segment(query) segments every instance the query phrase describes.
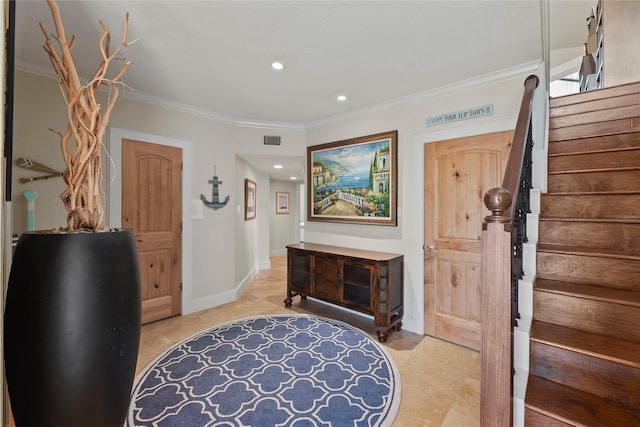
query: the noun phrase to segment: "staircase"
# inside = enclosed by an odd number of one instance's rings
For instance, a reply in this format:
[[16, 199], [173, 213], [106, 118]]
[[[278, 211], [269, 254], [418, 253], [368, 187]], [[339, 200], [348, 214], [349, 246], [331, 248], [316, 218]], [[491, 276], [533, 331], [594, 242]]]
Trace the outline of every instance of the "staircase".
[[533, 316], [530, 341], [530, 367], [525, 402], [525, 425], [529, 427], [546, 426], [640, 426], [640, 82], [550, 100], [549, 125], [548, 192], [541, 195], [537, 255], [537, 271], [533, 292]]

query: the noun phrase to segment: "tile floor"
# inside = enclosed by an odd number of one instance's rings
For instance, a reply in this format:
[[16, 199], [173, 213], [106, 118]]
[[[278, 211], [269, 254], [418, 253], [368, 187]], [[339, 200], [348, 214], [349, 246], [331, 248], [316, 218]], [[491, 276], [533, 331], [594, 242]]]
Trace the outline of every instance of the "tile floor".
[[[451, 427], [471, 427], [480, 425], [480, 353], [436, 339], [402, 330], [392, 332], [384, 346], [400, 370], [402, 393], [400, 407], [393, 426], [398, 427], [442, 426]], [[310, 313], [347, 322], [369, 333], [377, 340], [376, 330], [371, 319], [346, 312], [310, 299], [303, 302], [296, 296], [292, 308], [285, 308], [283, 302], [286, 295], [286, 256], [271, 258], [271, 268], [260, 271], [237, 301], [200, 312], [159, 321], [143, 326], [137, 370], [139, 372], [161, 353], [178, 342], [210, 327], [236, 319], [267, 314]], [[14, 427], [13, 418], [9, 417], [9, 427]]]
[[[480, 425], [480, 353], [436, 339], [402, 330], [398, 332], [392, 331], [384, 346], [397, 365], [401, 376], [402, 397], [399, 410], [393, 427], [442, 426], [453, 427], [471, 427]], [[286, 255], [271, 258], [271, 268], [259, 272], [238, 300], [232, 303], [188, 315], [175, 317], [142, 326], [141, 344], [138, 362], [138, 372], [162, 352], [183, 339], [215, 325], [237, 319], [265, 314], [310, 313], [347, 322], [369, 333], [376, 339], [376, 330], [371, 319], [351, 314], [311, 299], [301, 302], [297, 296], [291, 308], [285, 308], [283, 302], [286, 295]]]

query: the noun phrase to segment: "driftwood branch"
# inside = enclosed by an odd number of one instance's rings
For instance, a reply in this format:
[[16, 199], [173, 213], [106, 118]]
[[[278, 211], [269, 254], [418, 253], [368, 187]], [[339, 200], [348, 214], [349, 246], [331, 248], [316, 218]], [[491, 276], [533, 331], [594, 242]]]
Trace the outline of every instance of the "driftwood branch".
[[[59, 9], [54, 0], [47, 0], [55, 25], [55, 35], [49, 36], [42, 23], [39, 24], [45, 39], [44, 47], [59, 78], [59, 86], [67, 106], [68, 125], [65, 132], [56, 132], [60, 137], [61, 150], [66, 166], [62, 176], [67, 186], [60, 196], [67, 211], [67, 228], [71, 231], [83, 228], [94, 230], [103, 229], [104, 211], [99, 189], [101, 166], [101, 146], [110, 115], [118, 97], [117, 85], [123, 85], [122, 79], [131, 61], [125, 61], [120, 70], [113, 78], [106, 78], [113, 59], [119, 59], [123, 49], [135, 43], [140, 39], [127, 42], [128, 23], [129, 15], [126, 13], [122, 40], [120, 44], [113, 52], [110, 47], [111, 33], [101, 20], [99, 23], [103, 31], [99, 44], [102, 60], [91, 79], [85, 84], [81, 84], [71, 53], [75, 39], [74, 35], [68, 43]], [[111, 91], [110, 98], [104, 110], [96, 99], [96, 92], [100, 86], [107, 86]], [[53, 44], [52, 39], [56, 41], [57, 49]]]

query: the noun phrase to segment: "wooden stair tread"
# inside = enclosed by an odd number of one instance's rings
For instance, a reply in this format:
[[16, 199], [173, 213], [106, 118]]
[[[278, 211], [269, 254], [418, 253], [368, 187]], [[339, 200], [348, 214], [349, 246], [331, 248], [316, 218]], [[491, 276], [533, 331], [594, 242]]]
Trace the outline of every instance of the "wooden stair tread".
[[640, 368], [640, 343], [617, 338], [544, 322], [533, 320], [531, 328], [531, 340], [564, 349], [619, 363], [630, 367]]
[[525, 403], [527, 409], [541, 413], [555, 419], [563, 421], [570, 425], [577, 426], [640, 426], [640, 413], [637, 408], [626, 407], [606, 399], [533, 375], [529, 375]]
[[605, 172], [618, 172], [633, 171], [640, 170], [640, 166], [635, 167], [604, 168], [595, 168], [589, 169], [585, 168], [581, 169], [569, 169], [558, 171], [549, 171], [547, 175], [554, 175], [571, 174], [582, 173]]
[[640, 150], [640, 146], [636, 146], [634, 147], [622, 147], [616, 148], [596, 149], [576, 151], [570, 152], [552, 153], [548, 154], [548, 157], [556, 157], [577, 156], [585, 154], [609, 153], [622, 152], [633, 151]]
[[574, 115], [602, 111], [619, 108], [638, 105], [639, 102], [638, 93], [629, 93], [623, 95], [585, 102], [581, 102], [576, 104], [571, 104], [564, 106], [555, 106], [549, 110], [549, 115], [550, 121], [561, 118]]
[[596, 248], [585, 248], [569, 246], [544, 244], [538, 244], [538, 252], [560, 253], [565, 254], [601, 257], [635, 260], [640, 260], [640, 252], [636, 251], [631, 251]]
[[633, 82], [627, 84], [619, 85], [581, 93], [572, 94], [556, 97], [550, 97], [549, 104], [551, 110], [555, 108], [575, 104], [603, 99], [612, 97], [623, 96], [633, 93], [640, 93], [640, 82]]
[[602, 136], [595, 136], [587, 138], [561, 141], [549, 141], [549, 155], [561, 154], [562, 153], [569, 154], [579, 152], [594, 150], [616, 150], [626, 148], [633, 148], [640, 147], [640, 132], [631, 132], [619, 134]]
[[610, 169], [613, 171], [628, 169], [634, 170], [640, 167], [640, 149], [632, 149], [634, 150], [612, 151], [606, 151], [578, 154], [571, 154], [548, 156], [548, 170], [551, 174], [553, 172], [574, 171], [604, 171]]
[[615, 150], [640, 147], [640, 132], [631, 132], [627, 133], [603, 136], [597, 136], [585, 138], [560, 141], [550, 141], [548, 152], [549, 155], [578, 153], [587, 151], [611, 150]]
[[603, 218], [584, 218], [562, 217], [538, 217], [539, 221], [542, 222], [548, 221], [551, 222], [563, 222], [594, 223], [612, 223], [635, 224], [640, 224], [640, 219], [628, 218], [615, 218], [611, 219]]
[[587, 195], [591, 196], [596, 195], [602, 195], [606, 196], [610, 195], [615, 196], [624, 195], [628, 195], [632, 196], [636, 195], [640, 195], [640, 190], [636, 191], [601, 191], [587, 192], [583, 191], [579, 192], [563, 192], [549, 193], [545, 193], [540, 196], [545, 197], [568, 196], [582, 196]]
[[568, 217], [597, 219], [601, 218], [614, 219], [640, 219], [640, 193], [634, 190], [617, 192], [605, 192], [599, 191], [591, 193], [587, 191], [562, 193], [544, 193], [540, 195], [540, 216], [550, 218]]
[[573, 140], [580, 140], [586, 138], [610, 136], [632, 133], [640, 131], [640, 127], [638, 123], [638, 117], [633, 118], [613, 119], [600, 122], [580, 124], [573, 126], [553, 129], [549, 128], [549, 143]]
[[609, 120], [615, 120], [634, 119], [640, 116], [640, 107], [637, 103], [630, 105], [620, 105], [602, 110], [589, 110], [575, 114], [570, 114], [554, 117], [549, 120], [549, 127], [550, 131], [571, 127], [605, 122]]
[[563, 245], [584, 248], [598, 248], [616, 250], [625, 252], [632, 251], [640, 252], [640, 218], [625, 220], [614, 219], [602, 222], [598, 217], [583, 222], [577, 218], [560, 218], [556, 220], [546, 217], [538, 223], [538, 245]]
[[608, 169], [577, 171], [548, 171], [547, 190], [548, 193], [557, 193], [562, 192], [567, 193], [577, 191], [585, 192], [598, 191], [634, 191], [638, 189], [638, 184], [640, 181], [640, 169], [618, 167], [614, 170]]
[[640, 292], [624, 289], [601, 286], [587, 285], [583, 284], [566, 282], [549, 279], [536, 278], [535, 289], [542, 291], [587, 298], [621, 304], [635, 306], [640, 308]]

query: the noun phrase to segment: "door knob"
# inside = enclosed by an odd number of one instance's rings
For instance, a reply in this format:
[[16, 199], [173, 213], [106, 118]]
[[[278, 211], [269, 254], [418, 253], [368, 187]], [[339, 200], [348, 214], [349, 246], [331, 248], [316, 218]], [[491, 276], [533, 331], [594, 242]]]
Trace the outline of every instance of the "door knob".
[[426, 248], [427, 252], [433, 252], [435, 248], [434, 247], [433, 245], [429, 244], [428, 244]]

